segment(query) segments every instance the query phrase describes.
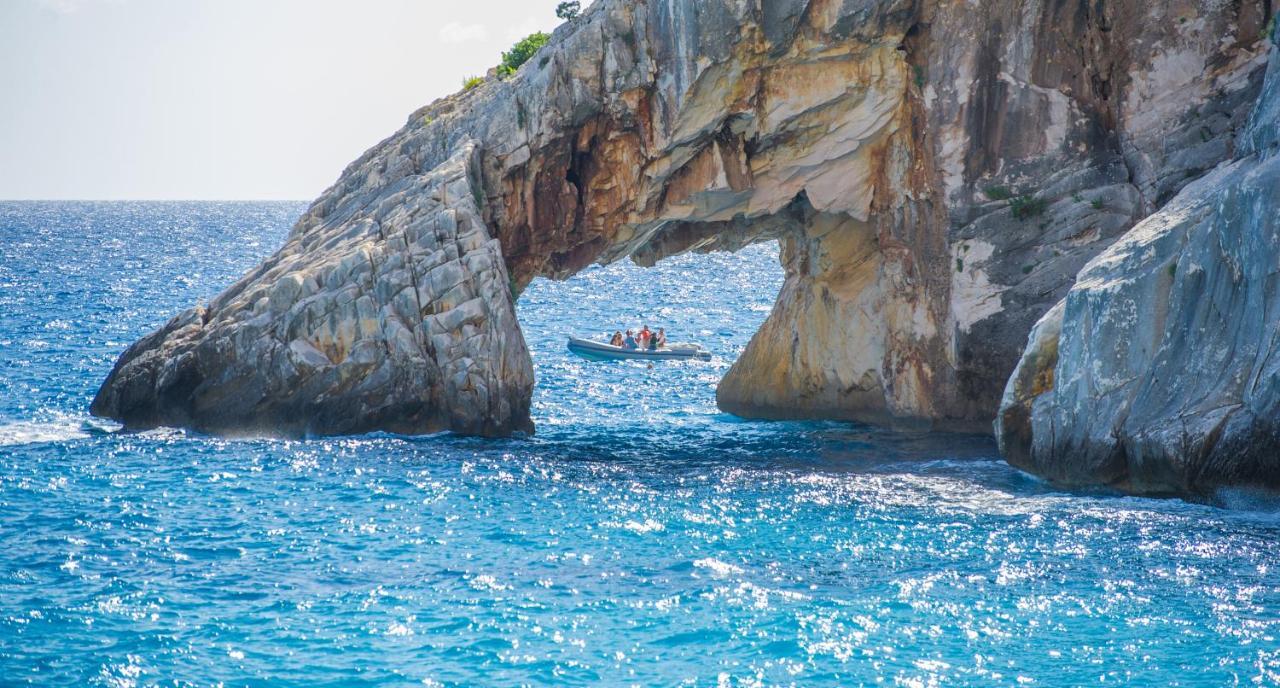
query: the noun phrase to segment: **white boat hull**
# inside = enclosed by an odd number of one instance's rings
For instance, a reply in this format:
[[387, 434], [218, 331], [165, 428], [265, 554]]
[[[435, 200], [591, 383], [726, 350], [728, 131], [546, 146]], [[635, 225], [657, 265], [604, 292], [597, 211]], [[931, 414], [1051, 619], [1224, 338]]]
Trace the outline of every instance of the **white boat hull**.
[[567, 350], [577, 355], [593, 360], [639, 360], [660, 361], [683, 360], [710, 360], [710, 353], [692, 345], [680, 345], [654, 350], [629, 349], [579, 338], [569, 337]]

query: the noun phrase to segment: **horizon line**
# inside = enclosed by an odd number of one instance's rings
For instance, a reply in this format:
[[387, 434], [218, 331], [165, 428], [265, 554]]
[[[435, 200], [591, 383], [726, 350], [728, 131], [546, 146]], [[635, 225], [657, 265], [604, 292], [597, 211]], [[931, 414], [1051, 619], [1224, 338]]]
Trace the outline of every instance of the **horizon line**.
[[294, 198], [0, 198], [0, 203], [15, 202], [244, 202], [310, 202], [316, 199]]

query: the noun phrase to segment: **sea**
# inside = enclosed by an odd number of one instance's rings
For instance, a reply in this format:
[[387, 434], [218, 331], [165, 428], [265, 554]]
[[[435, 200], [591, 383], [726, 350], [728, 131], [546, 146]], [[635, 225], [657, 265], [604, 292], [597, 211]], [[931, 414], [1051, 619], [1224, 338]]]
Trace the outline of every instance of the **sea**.
[[[507, 440], [382, 434], [310, 440], [227, 440], [173, 429], [127, 434], [86, 412], [93, 395], [122, 349], [184, 308], [214, 296], [281, 244], [302, 203], [0, 202], [0, 686], [147, 686], [1216, 686], [1280, 684], [1280, 517], [1276, 504], [1244, 494], [1208, 504], [1059, 489], [1004, 464], [989, 437], [897, 432], [852, 423], [747, 421], [716, 410], [714, 388], [771, 309], [783, 277], [776, 246], [764, 243], [733, 254], [684, 255], [645, 270], [626, 262], [587, 270], [566, 282], [536, 281], [517, 305], [535, 365], [534, 436]], [[566, 352], [566, 336], [597, 336], [645, 325], [665, 328], [672, 341], [699, 342], [715, 354], [707, 363], [588, 362]]]

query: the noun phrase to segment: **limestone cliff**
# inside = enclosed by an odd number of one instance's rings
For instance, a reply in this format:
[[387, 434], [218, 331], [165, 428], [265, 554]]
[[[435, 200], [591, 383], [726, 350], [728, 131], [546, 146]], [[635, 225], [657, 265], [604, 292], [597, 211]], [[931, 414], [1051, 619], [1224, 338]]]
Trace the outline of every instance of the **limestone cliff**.
[[989, 424], [1031, 325], [1067, 292], [1081, 266], [1195, 177], [1234, 154], [1234, 142], [1261, 84], [1268, 1], [1046, 2], [1035, 0], [599, 0], [514, 75], [437, 102], [413, 114], [405, 127], [358, 159], [297, 223], [285, 248], [208, 306], [185, 314], [127, 350], [95, 400], [93, 411], [138, 427], [169, 423], [220, 432], [338, 433], [374, 429], [503, 433], [528, 427], [531, 366], [510, 303], [534, 277], [566, 278], [589, 264], [634, 256], [642, 265], [684, 250], [731, 250], [754, 241], [781, 240], [786, 281], [770, 317], [718, 389], [721, 408], [747, 416], [842, 418], [974, 429]]
[[129, 427], [175, 425], [224, 434], [294, 435], [356, 433], [379, 429], [412, 433], [448, 429], [477, 434], [503, 434], [529, 428], [528, 407], [533, 381], [531, 363], [514, 314], [514, 301], [500, 247], [480, 218], [473, 186], [477, 163], [476, 146], [461, 141], [453, 155], [425, 173], [402, 178], [374, 202], [345, 205], [320, 224], [300, 222], [277, 253], [207, 305], [187, 311], [127, 349], [93, 404], [93, 413], [121, 419]]
[[1137, 492], [1212, 494], [1220, 487], [1244, 485], [1280, 488], [1280, 293], [1280, 161], [1277, 130], [1280, 113], [1280, 58], [1273, 57], [1265, 86], [1235, 160], [1224, 163], [1183, 190], [1086, 267], [1064, 301], [1041, 320], [1006, 391], [997, 433], [1010, 462], [1065, 484], [1106, 484]]

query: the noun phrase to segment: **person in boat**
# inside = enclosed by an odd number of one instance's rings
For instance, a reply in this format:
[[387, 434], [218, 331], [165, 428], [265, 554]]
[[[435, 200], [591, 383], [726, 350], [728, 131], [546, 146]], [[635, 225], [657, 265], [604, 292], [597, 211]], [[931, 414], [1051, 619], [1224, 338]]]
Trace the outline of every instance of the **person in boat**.
[[659, 328], [655, 337], [656, 343], [656, 348], [665, 348], [667, 345], [667, 340], [664, 328]]
[[639, 348], [631, 330], [627, 330], [624, 341], [622, 345], [624, 349], [633, 350]]
[[659, 339], [656, 333], [651, 333], [651, 334], [648, 340], [647, 350], [651, 352], [656, 352], [659, 347]]
[[637, 338], [641, 349], [650, 349], [649, 345], [653, 335], [648, 326], [646, 324], [639, 333]]
[[623, 335], [621, 331], [615, 331], [615, 332], [610, 340], [610, 345], [619, 347], [623, 346], [624, 340]]

